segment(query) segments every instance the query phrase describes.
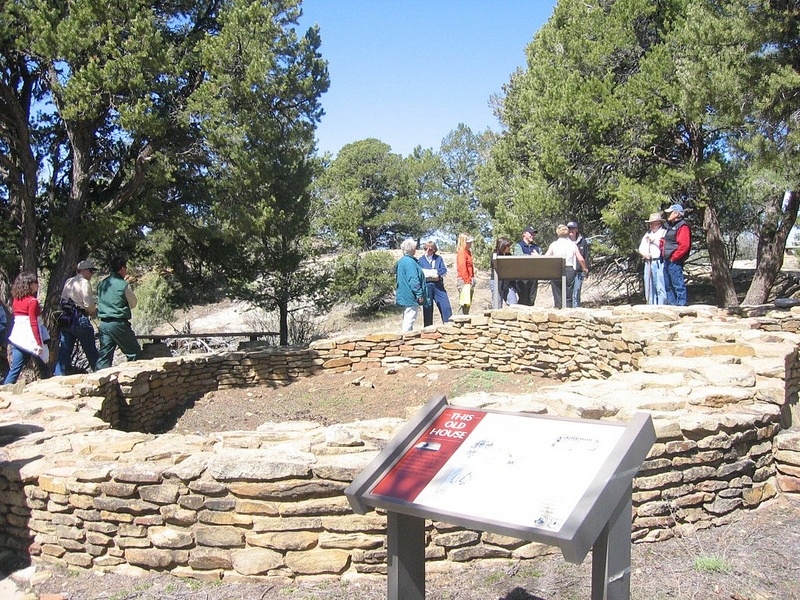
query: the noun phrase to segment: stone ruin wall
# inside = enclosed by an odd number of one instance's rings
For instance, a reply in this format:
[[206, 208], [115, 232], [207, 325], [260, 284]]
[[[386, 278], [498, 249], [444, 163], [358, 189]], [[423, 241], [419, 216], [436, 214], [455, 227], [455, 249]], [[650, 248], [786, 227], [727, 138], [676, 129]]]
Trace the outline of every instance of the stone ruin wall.
[[[29, 553], [36, 560], [95, 569], [154, 569], [206, 580], [267, 578], [277, 582], [306, 577], [358, 577], [386, 573], [385, 517], [375, 512], [354, 516], [342, 491], [402, 425], [402, 420], [386, 419], [324, 427], [311, 423], [265, 424], [256, 431], [236, 431], [207, 435], [154, 434], [171, 412], [208, 391], [224, 387], [283, 382], [327, 370], [352, 371], [416, 364], [468, 367], [545, 375], [561, 382], [524, 397], [479, 394], [459, 399], [459, 405], [585, 418], [627, 420], [635, 411], [649, 411], [659, 438], [634, 482], [633, 540], [653, 541], [727, 522], [740, 510], [754, 507], [777, 494], [800, 492], [800, 438], [790, 430], [800, 374], [797, 355], [800, 312], [778, 311], [755, 317], [734, 316], [710, 307], [625, 309], [553, 311], [514, 308], [454, 319], [453, 323], [404, 335], [386, 334], [317, 342], [308, 349], [266, 349], [128, 363], [96, 374], [57, 378], [29, 385], [21, 394], [0, 392], [6, 425], [0, 425], [0, 539], [7, 555]], [[428, 525], [427, 567], [490, 558], [520, 560], [555, 551], [552, 547], [435, 522]]]

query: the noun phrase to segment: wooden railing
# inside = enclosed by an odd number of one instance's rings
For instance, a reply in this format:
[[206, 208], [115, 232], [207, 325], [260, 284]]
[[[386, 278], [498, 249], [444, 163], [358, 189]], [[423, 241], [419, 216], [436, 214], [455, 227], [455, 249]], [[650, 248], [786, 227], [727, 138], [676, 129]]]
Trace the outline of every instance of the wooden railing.
[[147, 334], [135, 335], [138, 340], [150, 340], [154, 343], [159, 343], [169, 339], [195, 339], [216, 338], [245, 337], [252, 341], [256, 341], [260, 338], [269, 337], [278, 337], [280, 333], [267, 331], [265, 332], [218, 332], [196, 333], [151, 334]]

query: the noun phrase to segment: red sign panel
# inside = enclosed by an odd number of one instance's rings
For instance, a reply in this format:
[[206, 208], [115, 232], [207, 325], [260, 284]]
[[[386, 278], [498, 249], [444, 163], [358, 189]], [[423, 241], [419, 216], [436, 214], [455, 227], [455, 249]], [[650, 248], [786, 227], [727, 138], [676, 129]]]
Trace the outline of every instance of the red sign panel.
[[431, 481], [469, 436], [487, 413], [484, 412], [449, 408], [444, 410], [429, 429], [419, 436], [413, 446], [389, 472], [382, 478], [372, 490], [372, 494], [413, 502], [420, 493]]

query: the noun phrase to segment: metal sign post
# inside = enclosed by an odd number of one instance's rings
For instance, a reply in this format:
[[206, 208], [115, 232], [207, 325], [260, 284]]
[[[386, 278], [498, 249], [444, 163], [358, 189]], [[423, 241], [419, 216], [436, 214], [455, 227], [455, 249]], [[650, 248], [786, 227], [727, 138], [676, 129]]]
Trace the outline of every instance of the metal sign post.
[[628, 424], [453, 407], [441, 396], [431, 400], [344, 491], [354, 511], [363, 514], [375, 507], [388, 512], [388, 599], [393, 600], [423, 600], [425, 592], [425, 519], [439, 520], [464, 527], [557, 546], [568, 562], [579, 563], [592, 551], [592, 600], [624, 600], [629, 598], [630, 582], [632, 480], [657, 438], [650, 415], [638, 412]]

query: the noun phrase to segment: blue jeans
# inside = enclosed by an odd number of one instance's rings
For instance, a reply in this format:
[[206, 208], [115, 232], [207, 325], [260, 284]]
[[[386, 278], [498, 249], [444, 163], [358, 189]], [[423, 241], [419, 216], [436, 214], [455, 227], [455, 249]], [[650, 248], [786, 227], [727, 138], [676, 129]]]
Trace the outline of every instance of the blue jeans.
[[572, 307], [575, 308], [580, 307], [580, 296], [582, 284], [586, 276], [581, 269], [580, 271], [576, 271], [573, 290], [572, 299]]
[[653, 259], [649, 261], [645, 261], [644, 268], [644, 285], [645, 297], [647, 304], [654, 305], [663, 305], [667, 304], [667, 296], [664, 278], [665, 264], [663, 260], [659, 259]]
[[683, 269], [684, 265], [667, 260], [665, 265], [664, 274], [664, 279], [667, 297], [667, 303], [670, 305], [683, 306], [687, 306], [687, 293], [684, 280]]
[[432, 300], [430, 305], [423, 305], [423, 320], [424, 326], [429, 326], [433, 324], [434, 310], [434, 303], [438, 307], [441, 317], [443, 323], [448, 322], [452, 315], [452, 310], [447, 292], [443, 286], [439, 287], [434, 283], [426, 283], [428, 291], [428, 295]]
[[89, 365], [93, 372], [97, 370], [98, 351], [95, 344], [95, 333], [88, 316], [81, 316], [72, 329], [60, 329], [60, 340], [59, 349], [54, 371], [54, 375], [67, 375], [70, 361], [76, 342], [79, 342], [86, 356]]
[[16, 383], [23, 368], [28, 358], [32, 357], [42, 373], [42, 378], [46, 378], [50, 375], [47, 365], [35, 355], [27, 353], [11, 343], [12, 363], [9, 371], [3, 382], [4, 385]]

